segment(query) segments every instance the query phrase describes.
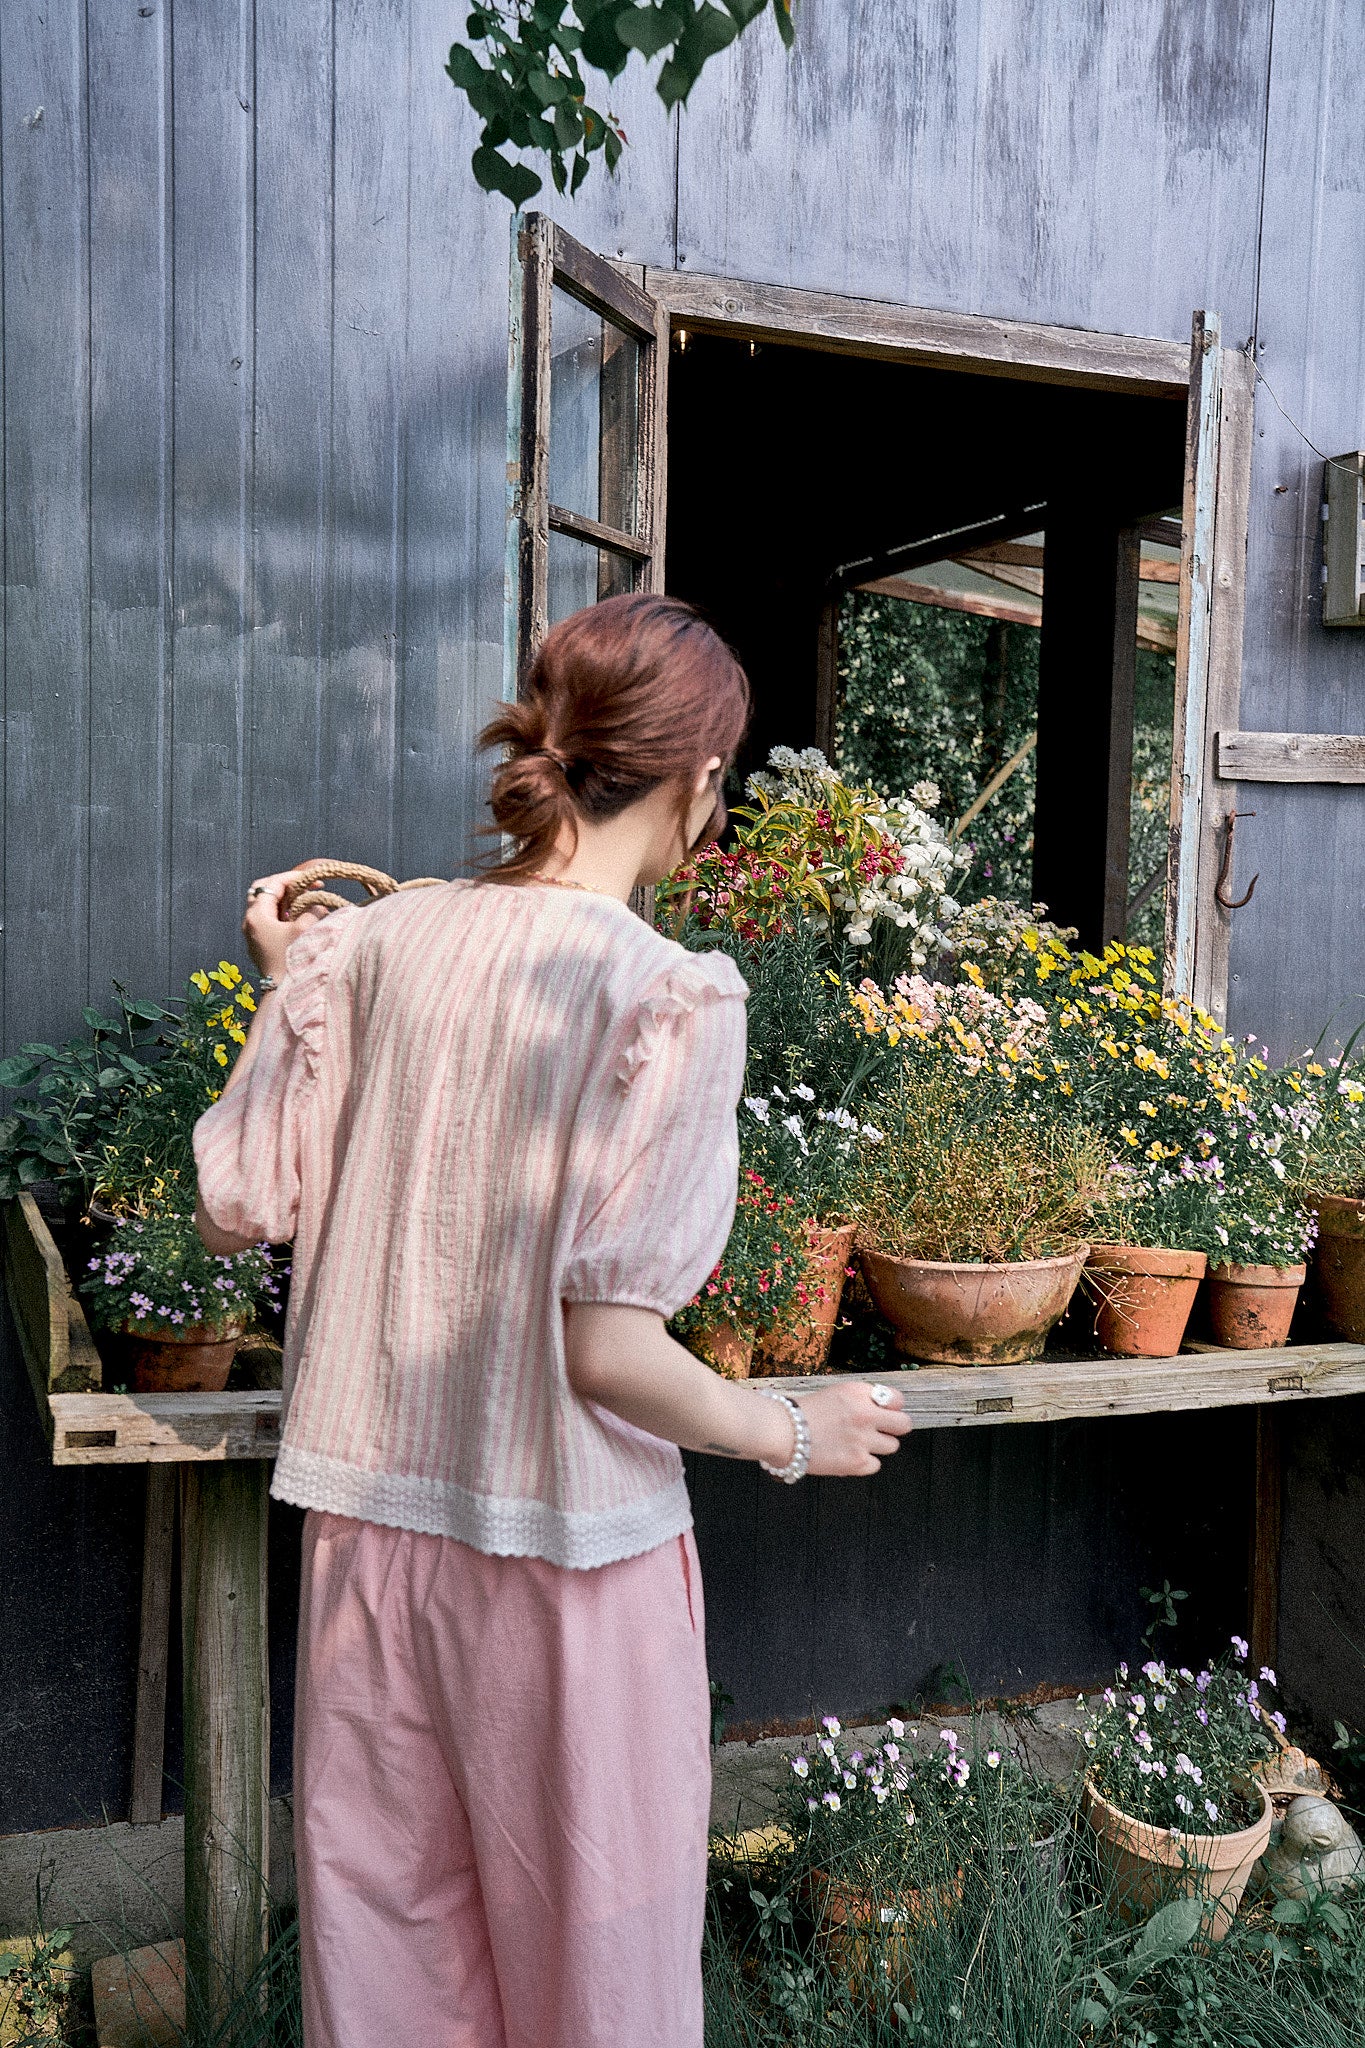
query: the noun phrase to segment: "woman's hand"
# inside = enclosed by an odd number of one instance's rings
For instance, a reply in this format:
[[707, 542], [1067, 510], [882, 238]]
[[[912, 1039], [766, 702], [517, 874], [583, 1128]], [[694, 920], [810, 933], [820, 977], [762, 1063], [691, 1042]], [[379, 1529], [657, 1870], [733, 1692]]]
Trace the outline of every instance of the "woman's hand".
[[282, 913], [282, 902], [287, 886], [298, 880], [298, 870], [292, 870], [257, 879], [249, 889], [242, 929], [251, 957], [259, 972], [278, 981], [284, 973], [286, 952], [294, 940], [324, 913], [320, 911], [308, 911], [292, 921]]
[[[662, 1317], [650, 1311], [613, 1304], [567, 1304], [565, 1310], [565, 1357], [568, 1380], [576, 1393], [642, 1429], [687, 1448], [729, 1458], [757, 1460], [782, 1468], [793, 1457], [794, 1422], [787, 1409], [743, 1382], [727, 1382], [667, 1334]], [[799, 1395], [811, 1434], [810, 1473], [828, 1476], [868, 1476], [879, 1470], [881, 1459], [893, 1454], [912, 1425], [896, 1396], [878, 1401], [870, 1384], [849, 1380]]]
[[882, 1459], [893, 1454], [913, 1425], [896, 1394], [894, 1407], [875, 1400], [872, 1384], [850, 1380], [813, 1391], [802, 1391], [799, 1400], [811, 1433], [809, 1473], [819, 1476], [868, 1476], [879, 1471]]

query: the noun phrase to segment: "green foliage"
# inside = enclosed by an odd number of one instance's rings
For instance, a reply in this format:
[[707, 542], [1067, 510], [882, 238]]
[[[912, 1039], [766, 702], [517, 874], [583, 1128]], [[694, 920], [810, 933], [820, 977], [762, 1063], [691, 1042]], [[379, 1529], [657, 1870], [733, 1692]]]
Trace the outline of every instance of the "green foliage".
[[71, 1928], [39, 1932], [26, 1952], [17, 1948], [0, 1949], [0, 2040], [20, 2048], [49, 2044], [55, 2048], [72, 2039], [78, 2024], [77, 1995], [78, 1975], [70, 1959]]
[[729, 1325], [747, 1337], [773, 1326], [790, 1307], [806, 1304], [805, 1279], [808, 1251], [804, 1216], [791, 1196], [776, 1194], [754, 1169], [742, 1171], [734, 1222], [721, 1259], [698, 1293], [669, 1322], [671, 1334], [694, 1347], [719, 1325]]
[[[926, 777], [942, 786], [945, 823], [957, 821], [1037, 726], [1039, 630], [870, 594], [853, 593], [845, 600], [840, 623], [842, 701], [836, 740], [836, 760], [843, 774], [901, 796]], [[1174, 710], [1174, 660], [1168, 655], [1138, 649], [1136, 663], [1129, 871], [1132, 898], [1165, 862]], [[963, 842], [972, 862], [960, 891], [1031, 902], [1035, 761], [1030, 753], [966, 831]], [[1127, 933], [1130, 943], [1158, 947], [1163, 943], [1165, 883], [1160, 884]]]
[[[663, 57], [655, 88], [667, 108], [685, 101], [707, 61], [730, 43], [769, 6], [767, 0], [568, 0], [496, 0], [471, 7], [464, 40], [452, 44], [445, 72], [484, 123], [472, 161], [475, 178], [484, 190], [502, 192], [518, 209], [543, 188], [541, 176], [508, 154], [509, 149], [547, 157], [556, 190], [573, 195], [579, 190], [598, 151], [613, 173], [628, 139], [616, 116], [589, 103], [586, 73], [598, 73], [609, 82], [620, 76], [633, 52], [647, 61]], [[789, 48], [793, 39], [792, 0], [771, 0], [779, 34]]]
[[56, 1180], [79, 1206], [96, 1195], [123, 1212], [143, 1214], [170, 1206], [192, 1207], [195, 1186], [191, 1132], [200, 1114], [216, 1100], [255, 1006], [252, 987], [231, 962], [221, 962], [212, 972], [195, 971], [183, 1002], [174, 1008], [130, 996], [116, 983], [117, 1018], [87, 1007], [83, 1016], [91, 1037], [59, 1047], [31, 1042], [0, 1063], [0, 1086], [20, 1091], [0, 1124], [0, 1200], [40, 1180]]
[[893, 1066], [865, 1100], [865, 1115], [884, 1135], [884, 1142], [861, 1149], [853, 1180], [862, 1242], [890, 1257], [992, 1263], [1039, 1259], [1059, 1254], [1101, 1233], [1111, 1204], [1110, 1149], [1098, 1133], [1078, 1124], [1049, 1125], [1001, 1097], [1001, 1091], [951, 1065], [906, 1057]]

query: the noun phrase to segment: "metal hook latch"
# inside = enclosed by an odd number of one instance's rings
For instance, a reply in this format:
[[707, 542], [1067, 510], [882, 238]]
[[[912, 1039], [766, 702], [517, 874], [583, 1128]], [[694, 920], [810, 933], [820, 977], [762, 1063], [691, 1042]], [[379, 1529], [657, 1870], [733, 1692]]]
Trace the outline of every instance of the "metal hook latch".
[[1240, 817], [1252, 818], [1258, 815], [1253, 811], [1239, 813], [1234, 810], [1228, 813], [1225, 820], [1226, 837], [1223, 855], [1214, 893], [1217, 903], [1229, 911], [1243, 907], [1250, 901], [1260, 874], [1254, 875], [1244, 895], [1237, 899], [1230, 898], [1225, 892], [1231, 876], [1233, 858], [1236, 820]]

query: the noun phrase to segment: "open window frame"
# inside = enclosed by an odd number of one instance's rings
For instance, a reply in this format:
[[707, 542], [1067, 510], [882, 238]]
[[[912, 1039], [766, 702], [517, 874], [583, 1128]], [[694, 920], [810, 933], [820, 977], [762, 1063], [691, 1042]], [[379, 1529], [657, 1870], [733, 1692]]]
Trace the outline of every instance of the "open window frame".
[[[1226, 1019], [1230, 917], [1215, 893], [1227, 824], [1217, 773], [1217, 732], [1238, 727], [1255, 376], [1245, 352], [1223, 347], [1217, 314], [1194, 313], [1191, 344], [952, 313], [677, 271], [612, 266], [542, 216], [532, 214], [514, 222], [509, 397], [506, 675], [511, 696], [548, 624], [548, 537], [555, 531], [633, 556], [638, 588], [663, 589], [669, 336], [674, 327], [1008, 378], [1184, 399], [1187, 426], [1177, 639], [1164, 985]], [[549, 495], [551, 303], [555, 285], [635, 335], [642, 346], [641, 424], [637, 442], [639, 527], [630, 537], [553, 505]], [[832, 723], [838, 634], [828, 618], [820, 636], [820, 701]]]

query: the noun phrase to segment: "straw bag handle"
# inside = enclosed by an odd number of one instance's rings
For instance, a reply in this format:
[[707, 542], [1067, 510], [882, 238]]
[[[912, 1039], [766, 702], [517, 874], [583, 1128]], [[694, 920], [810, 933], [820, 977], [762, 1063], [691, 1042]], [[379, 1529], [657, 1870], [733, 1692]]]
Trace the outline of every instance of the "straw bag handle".
[[347, 897], [318, 885], [330, 880], [349, 880], [359, 883], [366, 892], [366, 901], [371, 902], [405, 889], [443, 885], [442, 878], [424, 877], [399, 882], [385, 872], [361, 863], [325, 858], [319, 858], [299, 863], [295, 879], [286, 885], [280, 902], [284, 915], [292, 920], [308, 909], [332, 910], [355, 907]]

